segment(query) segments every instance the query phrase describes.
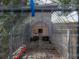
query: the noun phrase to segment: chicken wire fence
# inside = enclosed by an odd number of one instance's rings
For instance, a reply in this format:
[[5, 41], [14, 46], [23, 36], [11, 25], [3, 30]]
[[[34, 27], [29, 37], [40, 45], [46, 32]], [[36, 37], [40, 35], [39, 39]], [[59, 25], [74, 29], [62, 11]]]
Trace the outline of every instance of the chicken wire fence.
[[[77, 31], [78, 23], [77, 25], [78, 19], [77, 11], [57, 11], [59, 10], [55, 11], [51, 11], [51, 9], [55, 9], [50, 6], [47, 7], [43, 6], [43, 8], [39, 6], [40, 7], [35, 8], [39, 10], [36, 10], [35, 15], [36, 16], [32, 17], [30, 12], [29, 11], [27, 12], [21, 13], [17, 12], [17, 13], [12, 12], [8, 12], [8, 14], [7, 14], [5, 19], [10, 19], [10, 21], [3, 27], [8, 29], [11, 28], [8, 34], [7, 32], [6, 34], [5, 30], [0, 36], [0, 48], [1, 46], [0, 51], [1, 59], [12, 59], [14, 57], [18, 57], [18, 55], [13, 55], [13, 54], [16, 50], [21, 49], [19, 48], [24, 46], [22, 45], [25, 45], [27, 49], [27, 50], [23, 55], [22, 54], [20, 58], [25, 59], [24, 57], [26, 57], [29, 53], [28, 59], [60, 59], [58, 58], [63, 59], [77, 59], [77, 45], [78, 47], [77, 42], [77, 35], [78, 37]], [[3, 25], [2, 23], [1, 26]], [[5, 14], [4, 12], [3, 14]], [[6, 24], [6, 21], [5, 22]], [[7, 35], [4, 35], [5, 34]]]

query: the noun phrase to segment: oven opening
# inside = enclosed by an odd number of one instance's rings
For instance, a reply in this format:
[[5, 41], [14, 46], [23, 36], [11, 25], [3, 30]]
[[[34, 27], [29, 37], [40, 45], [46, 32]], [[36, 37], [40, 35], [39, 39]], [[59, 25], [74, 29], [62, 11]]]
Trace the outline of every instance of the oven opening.
[[38, 29], [38, 33], [43, 33], [43, 29]]
[[31, 39], [31, 41], [38, 41], [39, 39], [39, 37], [37, 36], [33, 36]]

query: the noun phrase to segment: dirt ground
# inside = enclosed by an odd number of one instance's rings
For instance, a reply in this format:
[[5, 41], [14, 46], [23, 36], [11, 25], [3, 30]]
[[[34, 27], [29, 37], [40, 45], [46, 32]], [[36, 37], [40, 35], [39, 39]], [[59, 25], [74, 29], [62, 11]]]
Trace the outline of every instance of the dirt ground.
[[28, 59], [66, 59], [64, 57], [59, 54], [56, 50], [31, 50], [33, 51], [29, 51], [29, 54]]

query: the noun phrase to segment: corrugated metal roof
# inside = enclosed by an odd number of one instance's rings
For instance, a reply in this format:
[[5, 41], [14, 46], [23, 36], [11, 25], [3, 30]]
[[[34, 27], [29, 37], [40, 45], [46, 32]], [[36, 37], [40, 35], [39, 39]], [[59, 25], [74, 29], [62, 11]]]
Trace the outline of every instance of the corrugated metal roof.
[[[78, 15], [76, 11], [74, 11], [70, 13], [66, 16], [62, 14], [63, 15], [59, 15], [58, 16], [59, 12], [53, 12], [51, 16], [51, 21], [54, 23], [67, 23], [74, 22], [78, 22]], [[61, 11], [61, 13], [62, 13], [62, 12]]]

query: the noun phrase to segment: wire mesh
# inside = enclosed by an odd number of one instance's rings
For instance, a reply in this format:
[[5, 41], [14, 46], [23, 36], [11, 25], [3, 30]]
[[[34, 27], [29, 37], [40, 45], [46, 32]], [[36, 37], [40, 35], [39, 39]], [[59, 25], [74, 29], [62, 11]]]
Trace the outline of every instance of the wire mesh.
[[[0, 51], [1, 51], [0, 54], [0, 59], [11, 59], [17, 55], [14, 55], [13, 57], [13, 53], [17, 50], [24, 45], [26, 46], [27, 50], [24, 54], [24, 55], [21, 56], [22, 59], [28, 58], [29, 59], [77, 59], [77, 47], [78, 47], [77, 43], [77, 39], [78, 35], [77, 36], [77, 31], [78, 23], [77, 25], [78, 20], [78, 16], [77, 11], [73, 11], [73, 9], [55, 9], [56, 6], [52, 7], [49, 5], [48, 7], [44, 6], [43, 7], [39, 6], [37, 6], [36, 14], [35, 17], [31, 17], [31, 13], [29, 12], [24, 12], [23, 13], [23, 8], [22, 10], [21, 8], [22, 12], [20, 10], [18, 13], [18, 9], [19, 11], [20, 9], [15, 8], [14, 12], [15, 11], [17, 12], [9, 13], [13, 11], [13, 10], [9, 9], [11, 10], [5, 8], [4, 10], [9, 10], [8, 15], [7, 13], [6, 18], [4, 20], [3, 24], [2, 24], [0, 25], [4, 27], [2, 28], [4, 28], [3, 32], [1, 32], [0, 39], [0, 48], [1, 46]], [[6, 24], [6, 19], [11, 19], [10, 22], [9, 22]], [[5, 29], [6, 31], [8, 27], [9, 31], [8, 33], [5, 33]], [[1, 17], [4, 16], [5, 12], [3, 12], [3, 15], [1, 12]], [[39, 29], [42, 29], [41, 32], [43, 31], [43, 34], [42, 32], [41, 34]], [[25, 8], [24, 10], [28, 10], [30, 8]], [[7, 41], [7, 47], [6, 45], [4, 41]], [[4, 26], [2, 25], [4, 24], [7, 26]], [[5, 52], [7, 49], [7, 53]], [[8, 23], [10, 24], [8, 25], [7, 25]], [[9, 26], [10, 25], [12, 26]], [[12, 29], [9, 29], [10, 28]], [[5, 34], [7, 35], [4, 35]]]

